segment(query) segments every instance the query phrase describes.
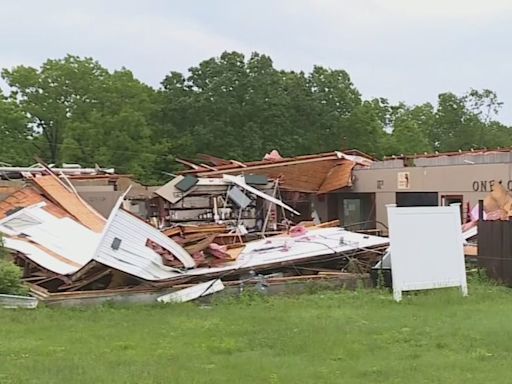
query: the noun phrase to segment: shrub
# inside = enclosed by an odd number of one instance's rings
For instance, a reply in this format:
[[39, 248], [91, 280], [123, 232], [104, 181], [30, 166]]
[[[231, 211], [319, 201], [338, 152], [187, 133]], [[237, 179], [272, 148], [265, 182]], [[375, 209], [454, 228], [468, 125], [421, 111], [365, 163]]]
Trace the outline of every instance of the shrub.
[[3, 245], [3, 241], [1, 233], [0, 236], [0, 260], [4, 260], [7, 254], [7, 252], [4, 247]]
[[21, 279], [22, 275], [21, 269], [10, 261], [6, 260], [6, 256], [7, 252], [3, 246], [3, 242], [0, 236], [0, 294], [6, 294], [23, 295], [28, 293], [28, 289], [24, 286]]

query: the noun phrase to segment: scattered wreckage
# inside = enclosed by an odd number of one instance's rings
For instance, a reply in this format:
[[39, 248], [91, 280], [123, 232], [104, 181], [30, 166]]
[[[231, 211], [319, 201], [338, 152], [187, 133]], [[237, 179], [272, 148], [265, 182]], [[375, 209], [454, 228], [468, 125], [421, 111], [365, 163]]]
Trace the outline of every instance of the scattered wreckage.
[[[298, 193], [321, 194], [351, 184], [350, 172], [355, 164], [362, 166], [371, 160], [336, 152], [322, 155], [283, 159], [276, 153], [269, 153], [266, 162], [242, 163], [213, 158], [207, 160], [215, 166], [187, 163], [190, 168], [153, 192], [166, 204], [162, 218], [156, 222], [130, 212], [124, 198], [129, 191], [122, 192], [108, 215], [98, 213], [77, 191], [65, 172], [58, 174], [45, 167], [43, 174], [26, 174], [27, 185], [13, 193], [0, 203], [0, 232], [14, 262], [23, 268], [23, 278], [36, 298], [48, 304], [70, 305], [102, 302], [108, 300], [128, 302], [155, 301], [166, 303], [192, 300], [223, 290], [242, 290], [251, 284], [261, 291], [280, 285], [294, 283], [335, 281], [344, 284], [367, 274], [391, 270], [391, 255], [388, 238], [342, 229], [338, 220], [323, 223], [314, 215], [296, 220], [302, 214], [280, 193]], [[512, 210], [512, 198], [498, 186], [485, 201], [482, 214], [487, 220], [508, 218]], [[476, 257], [478, 250], [476, 242], [479, 214], [475, 207], [472, 211], [471, 221], [463, 226], [462, 240], [466, 257]], [[399, 298], [401, 290], [418, 289], [425, 285], [402, 282], [401, 289], [396, 289], [395, 297]], [[465, 280], [460, 279], [455, 282], [465, 288]], [[448, 285], [445, 279], [432, 285]]]
[[[66, 177], [50, 172], [46, 175], [30, 178], [30, 185], [16, 192], [0, 203], [0, 228], [5, 246], [11, 253], [14, 262], [23, 268], [23, 278], [34, 296], [49, 303], [78, 302], [140, 297], [166, 302], [198, 297], [221, 289], [225, 286], [256, 284], [264, 279], [266, 284], [339, 278], [346, 278], [348, 272], [365, 273], [380, 259], [388, 245], [388, 239], [344, 230], [338, 222], [316, 225], [312, 223], [291, 227], [287, 231], [266, 233], [264, 227], [257, 233], [249, 233], [237, 222], [231, 228], [220, 220], [216, 224], [172, 227], [160, 230], [123, 208], [123, 195], [106, 220], [80, 197]], [[293, 209], [277, 198], [249, 185], [243, 177], [224, 175], [221, 180], [229, 184], [229, 191], [238, 190], [228, 197], [241, 208], [244, 200], [262, 199], [265, 203], [264, 208], [277, 207], [296, 214]]]

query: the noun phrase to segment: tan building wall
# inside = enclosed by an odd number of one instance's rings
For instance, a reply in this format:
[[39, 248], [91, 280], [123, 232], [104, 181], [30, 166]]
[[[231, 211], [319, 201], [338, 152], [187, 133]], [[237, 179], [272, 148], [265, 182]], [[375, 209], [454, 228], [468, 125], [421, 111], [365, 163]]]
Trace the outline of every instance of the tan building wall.
[[387, 223], [386, 205], [395, 203], [396, 192], [438, 192], [438, 204], [442, 204], [442, 195], [462, 195], [464, 206], [469, 202], [471, 207], [477, 203], [479, 199], [483, 199], [492, 189], [493, 185], [501, 181], [505, 188], [512, 192], [512, 164], [507, 163], [499, 164], [475, 164], [443, 166], [409, 167], [386, 169], [360, 169], [354, 171], [354, 182], [350, 192], [375, 193], [375, 220]]

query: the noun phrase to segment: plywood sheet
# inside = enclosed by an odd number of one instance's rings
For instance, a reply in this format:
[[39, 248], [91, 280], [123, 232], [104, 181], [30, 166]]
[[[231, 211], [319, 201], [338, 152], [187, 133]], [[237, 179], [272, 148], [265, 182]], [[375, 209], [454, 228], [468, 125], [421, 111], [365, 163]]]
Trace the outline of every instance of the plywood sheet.
[[351, 161], [346, 161], [342, 163], [337, 165], [336, 165], [330, 169], [318, 191], [318, 194], [326, 193], [330, 192], [347, 187], [352, 185], [352, 170], [356, 164]]
[[39, 187], [50, 200], [56, 203], [80, 222], [87, 227], [96, 232], [101, 232], [107, 220], [104, 218], [76, 194], [66, 187], [60, 179], [54, 175], [34, 177], [33, 182]]

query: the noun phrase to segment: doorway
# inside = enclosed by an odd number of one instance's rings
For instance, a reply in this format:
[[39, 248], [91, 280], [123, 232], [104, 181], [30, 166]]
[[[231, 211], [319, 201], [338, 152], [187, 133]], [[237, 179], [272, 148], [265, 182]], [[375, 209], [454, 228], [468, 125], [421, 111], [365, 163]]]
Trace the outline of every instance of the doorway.
[[351, 230], [374, 229], [376, 225], [375, 220], [375, 193], [340, 193], [338, 196], [338, 216], [343, 226], [344, 226]]
[[464, 221], [464, 212], [463, 199], [463, 195], [442, 195], [441, 198], [441, 205], [445, 206], [449, 206], [452, 204], [459, 204], [461, 219], [461, 223], [465, 222]]

